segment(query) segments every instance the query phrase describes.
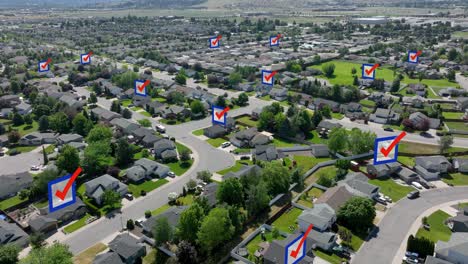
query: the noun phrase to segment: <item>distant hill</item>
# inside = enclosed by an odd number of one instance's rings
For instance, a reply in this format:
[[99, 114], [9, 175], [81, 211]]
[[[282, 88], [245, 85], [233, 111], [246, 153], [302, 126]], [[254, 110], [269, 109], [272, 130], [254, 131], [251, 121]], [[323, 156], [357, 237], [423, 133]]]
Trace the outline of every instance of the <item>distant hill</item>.
[[25, 7], [99, 7], [109, 7], [109, 6], [121, 8], [146, 8], [150, 7], [159, 8], [182, 8], [202, 4], [208, 0], [24, 0], [20, 1], [4, 0], [0, 0], [0, 8]]
[[116, 5], [119, 7], [124, 8], [128, 7], [135, 8], [144, 8], [151, 7], [164, 9], [171, 8], [181, 8], [190, 7], [201, 4], [202, 4], [208, 1], [206, 0], [126, 0], [128, 1], [123, 1], [123, 3]]

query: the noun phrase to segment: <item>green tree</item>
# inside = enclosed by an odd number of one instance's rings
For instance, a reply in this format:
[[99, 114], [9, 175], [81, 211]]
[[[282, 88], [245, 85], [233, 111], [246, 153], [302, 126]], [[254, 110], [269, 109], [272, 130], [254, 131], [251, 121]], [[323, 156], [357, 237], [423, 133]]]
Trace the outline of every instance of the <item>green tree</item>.
[[229, 84], [229, 85], [234, 86], [238, 84], [242, 81], [242, 77], [240, 73], [236, 72], [232, 72], [229, 76], [228, 80]]
[[348, 228], [355, 231], [363, 231], [372, 226], [376, 213], [373, 201], [368, 198], [358, 197], [354, 197], [349, 200], [338, 210], [337, 217], [339, 223]]
[[391, 93], [392, 92], [394, 93], [399, 91], [400, 87], [400, 80], [399, 78], [395, 78], [392, 83], [391, 89]]
[[31, 234], [30, 239], [30, 241], [29, 241], [32, 248], [35, 249], [41, 248], [44, 244], [45, 238], [44, 234], [43, 234], [39, 232], [34, 232], [36, 233]]
[[329, 135], [328, 144], [329, 149], [333, 152], [336, 153], [344, 150], [347, 149], [348, 143], [347, 135], [347, 131], [343, 128], [335, 128], [333, 129], [332, 129]]
[[214, 208], [203, 220], [200, 229], [197, 233], [198, 241], [199, 246], [200, 245], [201, 249], [208, 253], [218, 246], [232, 238], [235, 229], [229, 217], [229, 211], [223, 208]]
[[24, 124], [24, 119], [22, 115], [18, 113], [14, 113], [13, 116], [13, 117], [12, 121], [14, 126], [19, 126]]
[[240, 106], [244, 106], [248, 104], [249, 98], [247, 94], [246, 93], [242, 93], [238, 96], [237, 100], [237, 104]]
[[168, 242], [172, 241], [174, 233], [174, 231], [172, 227], [169, 223], [167, 218], [166, 217], [162, 217], [156, 220], [156, 222], [152, 228], [153, 237], [157, 246], [160, 246]]
[[448, 53], [447, 55], [447, 59], [451, 61], [455, 60], [458, 56], [459, 55], [458, 51], [454, 48], [451, 48]]
[[55, 131], [59, 133], [68, 133], [70, 130], [70, 124], [68, 116], [63, 112], [58, 112], [53, 115], [49, 117], [50, 128]]
[[114, 102], [113, 100], [110, 108], [110, 111], [118, 113], [121, 113], [121, 106], [119, 101], [118, 100], [114, 100]]
[[349, 134], [348, 137], [348, 145], [351, 150], [352, 153], [356, 155], [357, 154], [361, 154], [369, 151], [373, 149], [376, 136], [375, 133], [368, 131], [363, 131], [357, 128], [353, 128]]
[[47, 165], [49, 160], [48, 161], [48, 157], [44, 147], [44, 145], [42, 145], [43, 160], [43, 164], [46, 165]]
[[333, 179], [329, 178], [326, 174], [320, 174], [318, 180], [317, 179], [317, 184], [324, 186], [328, 188], [333, 186], [334, 184], [334, 183]]
[[131, 119], [132, 117], [132, 113], [128, 108], [124, 108], [122, 113], [122, 117], [126, 119]]
[[41, 264], [45, 263], [50, 264], [74, 264], [72, 259], [73, 255], [70, 251], [68, 246], [64, 244], [57, 243], [53, 243], [50, 247], [44, 247], [32, 250], [26, 258], [23, 259], [18, 263], [23, 264]]
[[222, 96], [218, 96], [216, 100], [215, 105], [221, 107], [226, 107], [227, 103], [226, 105], [226, 99]]
[[351, 70], [351, 74], [354, 75], [356, 75], [357, 71], [355, 67], [354, 66]]
[[110, 155], [111, 149], [109, 141], [102, 140], [102, 141], [91, 142], [84, 151], [83, 168], [87, 175], [91, 176], [100, 174], [105, 172], [106, 168], [112, 164], [112, 159], [110, 159]]
[[314, 111], [312, 118], [312, 124], [316, 127], [317, 127], [319, 123], [323, 120], [322, 112], [320, 111]]
[[132, 160], [133, 156], [133, 152], [131, 147], [127, 140], [126, 140], [122, 138], [117, 141], [117, 142], [115, 151], [116, 163], [122, 167], [124, 167], [129, 164]]
[[110, 141], [110, 140], [112, 137], [112, 131], [109, 127], [102, 125], [95, 125], [89, 132], [87, 138], [87, 142], [90, 143], [96, 142], [99, 141]]
[[186, 240], [193, 243], [196, 242], [197, 237], [197, 233], [199, 229], [205, 215], [204, 209], [197, 203], [193, 203], [190, 207], [181, 213], [180, 219], [179, 223], [177, 227], [177, 231], [178, 237], [182, 240]]
[[92, 128], [93, 127], [93, 123], [82, 114], [84, 113], [78, 113], [72, 121], [73, 127], [74, 132], [80, 135], [85, 136], [87, 135]]
[[8, 133], [8, 139], [9, 143], [16, 143], [20, 140], [21, 136], [21, 134], [16, 130], [12, 130], [12, 131]]
[[184, 103], [185, 102], [185, 98], [183, 94], [179, 92], [175, 91], [168, 93], [167, 99], [166, 97], [168, 103], [173, 104], [179, 104], [179, 105]]
[[65, 145], [62, 149], [62, 150], [57, 159], [56, 164], [59, 169], [70, 173], [75, 171], [79, 166], [80, 163], [79, 154], [76, 148], [73, 147], [68, 145]]
[[451, 69], [449, 69], [447, 75], [447, 79], [450, 81], [454, 82], [455, 80], [455, 71]]
[[121, 205], [121, 198], [120, 194], [113, 190], [108, 190], [104, 191], [102, 199], [104, 207], [105, 206], [107, 206], [112, 209], [119, 208]]
[[0, 246], [0, 264], [14, 264], [18, 262], [18, 257], [20, 250], [21, 249], [17, 246], [13, 244], [8, 244]]
[[439, 142], [439, 149], [441, 154], [442, 154], [449, 150], [453, 143], [454, 143], [454, 139], [452, 135], [444, 135], [440, 137]]
[[93, 91], [91, 94], [90, 92], [90, 98], [89, 96], [88, 102], [91, 104], [96, 104], [98, 100], [97, 99], [96, 95]]
[[211, 172], [207, 170], [203, 171], [201, 171], [197, 172], [197, 179], [198, 179], [206, 183], [212, 182], [211, 181], [211, 177], [213, 176]]
[[205, 114], [205, 110], [204, 105], [200, 102], [202, 101], [197, 100], [193, 100], [190, 105], [190, 107], [192, 114], [196, 115], [201, 114], [203, 117]]
[[48, 130], [49, 128], [49, 120], [47, 116], [42, 116], [39, 118], [38, 125], [38, 129], [40, 132], [44, 132]]
[[24, 122], [28, 125], [30, 126], [31, 124], [32, 126], [33, 120], [30, 114], [28, 114], [24, 116]]
[[186, 149], [184, 149], [179, 152], [180, 162], [181, 160], [182, 164], [189, 164], [190, 159], [191, 161], [190, 151]]
[[185, 70], [183, 69], [181, 69], [177, 75], [176, 74], [175, 80], [178, 84], [183, 85], [187, 84], [186, 83], [187, 78], [185, 74]]
[[178, 263], [183, 264], [187, 264], [198, 263], [198, 254], [196, 248], [189, 242], [184, 240], [180, 242], [179, 243], [177, 247], [176, 255]]
[[60, 176], [60, 172], [56, 169], [52, 168], [48, 168], [45, 170], [36, 177], [33, 180], [32, 187], [31, 185], [30, 192], [30, 198], [34, 198], [39, 197], [47, 193], [48, 189], [48, 183], [53, 180], [59, 177]]
[[312, 128], [312, 124], [313, 124], [310, 116], [308, 112], [309, 111], [303, 110], [301, 111], [293, 117], [293, 122], [292, 120], [293, 126], [294, 126], [298, 128], [302, 133], [307, 134]]
[[268, 190], [268, 192], [271, 196], [275, 196], [282, 193], [286, 193], [288, 191], [290, 182], [290, 174], [286, 167], [282, 166], [282, 164], [278, 162], [270, 162], [272, 163], [267, 163], [262, 171], [262, 178], [265, 182]]
[[325, 76], [329, 78], [333, 76], [335, 68], [335, 64], [331, 63], [327, 63], [322, 65], [322, 71], [324, 72]]
[[265, 184], [266, 183], [261, 182], [260, 184], [251, 186], [250, 187], [247, 192], [246, 208], [247, 208], [250, 217], [258, 214], [264, 210], [268, 208], [269, 204], [270, 198], [268, 194], [268, 190]]
[[138, 122], [141, 126], [146, 127], [151, 127], [151, 121], [147, 119], [142, 119], [138, 120]]
[[243, 189], [241, 184], [237, 178], [230, 178], [220, 183], [218, 188], [216, 196], [219, 203], [225, 203], [229, 205], [242, 205], [243, 203]]

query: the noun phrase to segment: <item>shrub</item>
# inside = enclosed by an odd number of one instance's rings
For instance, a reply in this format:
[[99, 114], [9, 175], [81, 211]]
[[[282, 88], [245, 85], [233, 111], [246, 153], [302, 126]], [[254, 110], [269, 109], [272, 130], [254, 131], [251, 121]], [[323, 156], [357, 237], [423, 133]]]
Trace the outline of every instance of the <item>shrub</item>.
[[128, 230], [133, 230], [135, 226], [134, 227], [134, 223], [132, 219], [128, 219], [130, 220], [127, 220], [127, 224], [126, 225]]
[[146, 212], [145, 210], [145, 216], [146, 218], [150, 218], [152, 214], [151, 211], [147, 210]]

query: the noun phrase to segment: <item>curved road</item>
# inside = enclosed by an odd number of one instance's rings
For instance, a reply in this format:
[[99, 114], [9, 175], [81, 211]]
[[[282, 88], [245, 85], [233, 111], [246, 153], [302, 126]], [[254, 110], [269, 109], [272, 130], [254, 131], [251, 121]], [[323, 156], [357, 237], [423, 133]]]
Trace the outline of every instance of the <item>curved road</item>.
[[361, 264], [367, 264], [376, 263], [376, 259], [380, 263], [392, 263], [398, 251], [400, 246], [404, 241], [413, 223], [419, 216], [432, 207], [449, 202], [459, 200], [468, 199], [468, 186], [463, 187], [454, 187], [437, 189], [421, 192], [421, 197], [414, 200], [410, 200], [406, 198], [401, 200], [389, 210], [379, 224], [377, 230], [374, 235], [368, 242], [364, 243], [356, 255], [352, 260], [352, 263]]

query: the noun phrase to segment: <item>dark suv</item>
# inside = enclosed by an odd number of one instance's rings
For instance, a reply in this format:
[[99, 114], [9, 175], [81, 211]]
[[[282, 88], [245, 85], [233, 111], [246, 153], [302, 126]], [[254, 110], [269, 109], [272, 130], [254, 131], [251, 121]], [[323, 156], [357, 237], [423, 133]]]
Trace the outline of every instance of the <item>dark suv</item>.
[[420, 193], [420, 192], [416, 190], [411, 192], [407, 195], [408, 200], [409, 199], [414, 199], [419, 197]]

